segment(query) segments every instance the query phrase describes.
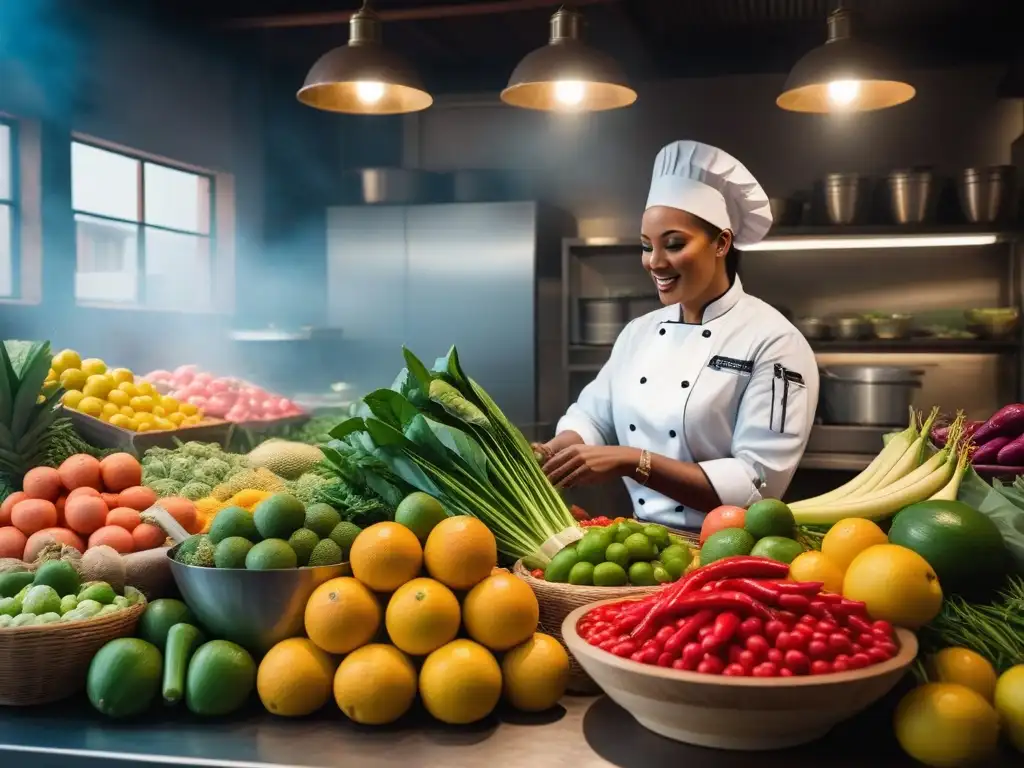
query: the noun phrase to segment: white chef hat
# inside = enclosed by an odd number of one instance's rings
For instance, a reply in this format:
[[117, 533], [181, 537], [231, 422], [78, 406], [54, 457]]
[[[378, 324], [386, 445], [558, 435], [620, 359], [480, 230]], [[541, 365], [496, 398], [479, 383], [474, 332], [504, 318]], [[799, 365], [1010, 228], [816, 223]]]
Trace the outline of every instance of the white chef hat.
[[731, 229], [736, 247], [741, 249], [762, 240], [770, 228], [773, 220], [767, 195], [755, 178], [739, 161], [721, 149], [695, 141], [681, 140], [665, 146], [655, 158], [652, 180], [646, 207], [665, 206], [686, 211], [721, 229]]

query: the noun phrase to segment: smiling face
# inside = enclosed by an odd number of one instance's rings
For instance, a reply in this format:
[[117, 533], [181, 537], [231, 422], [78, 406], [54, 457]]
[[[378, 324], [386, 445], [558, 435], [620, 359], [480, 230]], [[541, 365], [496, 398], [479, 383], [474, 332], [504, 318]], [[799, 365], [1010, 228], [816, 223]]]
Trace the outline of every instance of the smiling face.
[[731, 244], [732, 233], [726, 229], [715, 236], [715, 229], [700, 218], [681, 210], [664, 206], [653, 206], [643, 214], [641, 236], [643, 265], [653, 278], [663, 305], [681, 304], [685, 307], [700, 307], [726, 291], [730, 285], [724, 260]]

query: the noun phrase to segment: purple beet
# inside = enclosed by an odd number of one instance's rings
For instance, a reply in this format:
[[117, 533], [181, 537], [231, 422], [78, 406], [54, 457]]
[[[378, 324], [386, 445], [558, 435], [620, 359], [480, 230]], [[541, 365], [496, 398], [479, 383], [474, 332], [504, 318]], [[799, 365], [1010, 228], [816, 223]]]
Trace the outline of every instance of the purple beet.
[[987, 443], [992, 437], [1007, 435], [1015, 437], [1024, 433], [1024, 404], [1014, 403], [1003, 407], [974, 432], [972, 439], [977, 444]]
[[971, 463], [984, 465], [1001, 463], [998, 458], [1002, 449], [1014, 441], [1013, 438], [1006, 436], [997, 436], [985, 443], [976, 447], [971, 457]]

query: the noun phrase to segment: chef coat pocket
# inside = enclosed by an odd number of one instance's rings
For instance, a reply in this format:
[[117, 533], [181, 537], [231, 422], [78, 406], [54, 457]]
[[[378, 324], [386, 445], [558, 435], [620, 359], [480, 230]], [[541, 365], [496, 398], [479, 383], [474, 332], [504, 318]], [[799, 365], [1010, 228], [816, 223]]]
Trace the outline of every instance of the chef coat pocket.
[[771, 431], [781, 434], [801, 435], [806, 427], [807, 415], [807, 390], [802, 374], [776, 362], [772, 382], [772, 397], [769, 421]]

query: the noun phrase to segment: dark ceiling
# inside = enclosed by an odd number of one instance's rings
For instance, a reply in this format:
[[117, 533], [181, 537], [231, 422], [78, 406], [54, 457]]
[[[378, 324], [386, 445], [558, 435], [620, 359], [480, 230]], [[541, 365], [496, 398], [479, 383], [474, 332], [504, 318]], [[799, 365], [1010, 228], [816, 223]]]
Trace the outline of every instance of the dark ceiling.
[[[677, 77], [786, 71], [806, 51], [824, 41], [826, 16], [835, 6], [834, 0], [592, 0], [578, 3], [586, 19], [588, 41], [616, 56], [635, 80]], [[548, 20], [559, 4], [542, 0], [377, 0], [372, 6], [385, 17], [397, 13], [405, 19], [385, 21], [385, 43], [406, 53], [416, 64], [433, 90], [500, 89], [521, 56], [546, 42]], [[959, 66], [975, 63], [1007, 63], [1024, 50], [1011, 7], [1024, 5], [1024, 0], [849, 0], [844, 4], [860, 12], [861, 35], [893, 50], [911, 67]], [[260, 19], [269, 24], [303, 23], [294, 16], [355, 11], [359, 0], [180, 0], [149, 4], [154, 9], [173, 7], [174, 18], [182, 23], [232, 41], [287, 77], [304, 71], [322, 53], [348, 39], [346, 23], [240, 28], [231, 21]], [[407, 18], [420, 10], [425, 15], [440, 8], [449, 15], [444, 18]], [[486, 13], [508, 2], [520, 10]]]

